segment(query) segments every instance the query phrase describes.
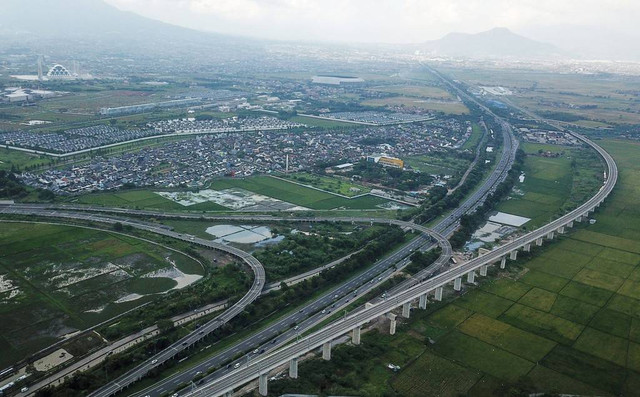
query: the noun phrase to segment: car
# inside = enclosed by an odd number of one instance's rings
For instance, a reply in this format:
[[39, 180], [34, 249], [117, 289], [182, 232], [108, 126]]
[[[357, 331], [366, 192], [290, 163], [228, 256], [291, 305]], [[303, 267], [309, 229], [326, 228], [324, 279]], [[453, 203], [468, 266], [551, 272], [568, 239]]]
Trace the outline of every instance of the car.
[[187, 342], [182, 342], [182, 346], [186, 346], [187, 344]]
[[177, 397], [180, 395], [177, 393], [175, 393], [170, 396], [172, 397]]
[[21, 391], [23, 393], [27, 392], [29, 389], [29, 388], [25, 386], [25, 387], [22, 388]]
[[324, 314], [326, 313], [326, 309], [324, 309], [324, 311], [323, 309], [321, 313]]
[[378, 277], [378, 279], [376, 280], [381, 281], [382, 279], [382, 277]]
[[204, 372], [200, 371], [197, 371], [195, 375], [196, 376], [200, 375]]
[[351, 300], [347, 299], [346, 298], [345, 303], [347, 303]]
[[231, 364], [228, 364], [226, 368], [229, 369], [231, 368]]
[[292, 329], [296, 330], [299, 329], [299, 326], [297, 325]]
[[271, 343], [274, 344], [277, 342], [277, 339], [274, 339], [274, 341], [273, 339]]
[[199, 334], [199, 335], [203, 335], [204, 333], [204, 331], [200, 331]]
[[265, 349], [261, 349], [259, 353], [261, 354], [265, 352]]
[[240, 363], [236, 363], [234, 366], [235, 370], [236, 369], [240, 367]]
[[300, 309], [299, 312], [299, 313], [303, 313], [304, 311], [304, 309]]
[[259, 349], [255, 349], [253, 352], [253, 354], [258, 354], [259, 353]]
[[157, 359], [153, 359], [151, 362], [152, 365], [157, 363], [159, 361]]
[[331, 305], [332, 308], [336, 307], [335, 306], [335, 303]]
[[334, 299], [338, 299], [339, 297], [340, 296], [336, 294], [335, 296], [334, 294]]

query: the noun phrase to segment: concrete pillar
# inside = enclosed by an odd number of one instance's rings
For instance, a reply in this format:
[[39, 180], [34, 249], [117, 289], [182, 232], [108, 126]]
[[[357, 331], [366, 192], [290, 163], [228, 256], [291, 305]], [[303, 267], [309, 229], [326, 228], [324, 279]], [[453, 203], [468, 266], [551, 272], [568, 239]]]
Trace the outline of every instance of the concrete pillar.
[[531, 243], [526, 243], [528, 244], [525, 244], [523, 249], [524, 249], [525, 252], [530, 252], [531, 248]]
[[262, 396], [266, 396], [268, 395], [267, 386], [268, 378], [268, 374], [261, 374], [259, 377], [259, 394]]
[[233, 393], [232, 391], [227, 391], [229, 392], [224, 393], [224, 397], [232, 397]]
[[564, 226], [560, 226], [562, 227], [558, 228], [558, 230], [557, 230], [559, 234], [563, 234], [565, 233], [565, 229]]
[[504, 256], [501, 258], [500, 269], [505, 269], [506, 265], [506, 256]]
[[543, 238], [539, 238], [537, 239], [536, 240], [536, 245], [538, 246], [542, 246], [543, 244]]
[[359, 345], [361, 340], [361, 327], [357, 327], [352, 330], [352, 343], [355, 345]]
[[515, 260], [517, 259], [517, 255], [518, 251], [516, 250], [510, 252], [510, 260]]
[[368, 309], [374, 306], [374, 304], [369, 302], [366, 302], [365, 305], [365, 309]]
[[298, 358], [294, 358], [290, 360], [289, 373], [289, 377], [293, 379], [297, 379], [298, 377]]
[[322, 349], [322, 356], [323, 360], [327, 360], [327, 361], [331, 359], [331, 341], [324, 343]]
[[571, 221], [567, 224], [567, 227], [572, 228], [574, 225], [574, 223], [575, 222]]
[[402, 309], [402, 317], [407, 318], [411, 317], [410, 316], [411, 303], [409, 302], [407, 302], [403, 304]]
[[582, 222], [582, 216], [578, 216], [575, 220], [577, 222]]
[[443, 287], [437, 287], [435, 290], [435, 295], [434, 293], [435, 300], [440, 301], [442, 300], [443, 294]]
[[479, 272], [481, 277], [482, 276], [487, 276], [487, 273], [488, 265], [485, 265], [481, 266]]
[[546, 237], [546, 238], [551, 240], [553, 239], [555, 235], [553, 231], [551, 232], [549, 232]]
[[460, 291], [461, 289], [462, 282], [462, 278], [460, 277], [459, 277], [454, 280], [454, 290], [456, 291]]
[[419, 300], [419, 308], [424, 310], [425, 308], [426, 310], [427, 302], [427, 294], [422, 294], [424, 295], [420, 295]]
[[467, 273], [467, 283], [471, 283], [471, 284], [475, 282], [475, 271], [469, 271], [471, 272]]
[[394, 335], [396, 331], [396, 315], [392, 313], [389, 313], [388, 315], [390, 319], [390, 335]]

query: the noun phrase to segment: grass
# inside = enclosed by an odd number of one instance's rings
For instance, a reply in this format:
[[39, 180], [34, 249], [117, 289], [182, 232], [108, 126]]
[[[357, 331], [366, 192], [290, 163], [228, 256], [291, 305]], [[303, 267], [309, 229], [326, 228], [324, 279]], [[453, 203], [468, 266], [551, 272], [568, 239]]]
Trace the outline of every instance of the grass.
[[446, 101], [438, 100], [422, 99], [404, 96], [398, 96], [389, 98], [373, 99], [366, 100], [361, 102], [361, 105], [366, 106], [379, 107], [394, 106], [398, 106], [410, 108], [419, 108], [436, 112], [441, 112], [447, 114], [461, 115], [470, 113], [468, 109], [462, 102], [454, 101]]
[[[155, 298], [153, 294], [169, 291], [177, 282], [167, 277], [140, 278], [158, 270], [171, 268], [168, 260], [175, 261], [177, 267], [188, 273], [203, 274], [202, 267], [189, 258], [166, 249], [140, 240], [102, 231], [55, 225], [19, 223], [0, 223], [0, 272], [5, 280], [9, 280], [12, 291], [0, 293], [0, 345], [6, 347], [0, 357], [0, 366], [7, 365], [55, 341], [61, 334], [91, 326]], [[133, 293], [144, 294], [140, 299], [116, 303], [119, 298]]]
[[343, 122], [336, 120], [330, 120], [304, 116], [294, 116], [289, 119], [289, 121], [301, 123], [311, 127], [330, 128], [356, 128], [360, 127], [356, 124]]
[[467, 149], [473, 151], [478, 145], [483, 135], [483, 130], [478, 124], [474, 123], [472, 127], [472, 133], [462, 147], [463, 150]]
[[401, 95], [407, 97], [430, 98], [444, 100], [449, 100], [454, 99], [450, 93], [438, 87], [423, 85], [389, 85], [383, 86], [374, 87], [369, 90], [374, 91]]
[[267, 176], [258, 176], [242, 179], [225, 179], [215, 180], [212, 184], [212, 189], [221, 190], [229, 188], [241, 188], [253, 192], [312, 209], [321, 210], [340, 208], [351, 209], [374, 209], [378, 205], [385, 203], [388, 200], [373, 196], [366, 196], [349, 199], [340, 197], [330, 193], [320, 191], [278, 179]]
[[277, 175], [280, 177], [286, 179], [305, 185], [333, 193], [351, 197], [367, 193], [371, 191], [370, 188], [357, 184], [351, 182], [345, 178], [316, 175], [304, 172], [297, 172], [297, 173]]

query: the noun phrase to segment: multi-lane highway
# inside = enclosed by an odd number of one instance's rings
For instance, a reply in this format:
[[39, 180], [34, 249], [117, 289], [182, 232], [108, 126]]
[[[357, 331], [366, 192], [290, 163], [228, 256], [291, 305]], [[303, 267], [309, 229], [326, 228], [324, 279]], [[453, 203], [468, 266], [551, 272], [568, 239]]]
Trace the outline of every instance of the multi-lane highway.
[[[239, 354], [254, 349], [254, 353], [248, 355], [233, 363], [232, 368], [224, 368], [204, 380], [209, 381], [223, 375], [237, 365], [278, 346], [327, 317], [338, 308], [347, 304], [351, 300], [383, 282], [398, 267], [402, 267], [409, 263], [408, 256], [417, 249], [425, 250], [433, 247], [434, 243], [423, 235], [413, 240], [388, 257], [376, 262], [372, 267], [294, 313], [289, 314], [266, 329], [262, 330], [197, 366], [162, 381], [143, 393], [153, 395], [160, 395], [172, 390], [180, 384], [191, 380], [195, 374], [223, 364]], [[506, 176], [513, 162], [517, 145], [509, 125], [502, 122], [504, 146], [501, 159], [488, 179], [459, 207], [438, 223], [433, 232], [421, 226], [393, 220], [350, 218], [300, 218], [289, 218], [285, 220], [316, 221], [331, 221], [392, 223], [408, 227], [433, 236], [443, 249], [441, 257], [402, 288], [408, 288], [419, 280], [439, 271], [447, 261], [452, 250], [444, 237], [455, 230], [462, 215], [476, 209]], [[168, 230], [157, 225], [113, 216], [113, 212], [123, 216], [144, 216], [222, 220], [237, 219], [258, 220], [262, 217], [210, 216], [183, 214], [170, 214], [122, 209], [111, 209], [67, 206], [63, 207], [15, 205], [4, 209], [4, 213], [11, 213], [81, 219], [91, 221], [111, 223], [118, 222], [216, 249], [223, 248], [211, 246], [211, 242]], [[92, 394], [96, 396], [110, 396], [140, 378], [153, 367], [174, 356], [177, 352], [188, 348], [241, 311], [255, 299], [255, 289], [264, 287], [264, 271], [256, 259], [241, 251], [233, 253], [247, 262], [255, 271], [262, 272], [255, 279], [251, 290], [233, 308], [194, 333], [189, 335], [127, 374]], [[112, 215], [95, 215], [89, 211], [108, 212]], [[266, 216], [262, 220], [277, 220], [277, 218]], [[229, 252], [230, 247], [224, 246], [224, 250]]]
[[593, 197], [576, 209], [544, 226], [496, 248], [488, 253], [424, 281], [413, 287], [393, 295], [369, 308], [360, 311], [328, 325], [322, 329], [274, 352], [258, 358], [226, 374], [222, 374], [218, 379], [196, 390], [186, 393], [187, 396], [220, 396], [254, 379], [259, 379], [261, 394], [266, 394], [268, 373], [279, 366], [288, 363], [297, 370], [297, 359], [306, 353], [323, 345], [323, 356], [330, 357], [331, 341], [351, 331], [357, 330], [359, 336], [359, 327], [375, 318], [382, 316], [401, 306], [410, 305], [411, 301], [433, 292], [438, 296], [446, 285], [452, 282], [459, 287], [460, 280], [465, 276], [474, 275], [476, 270], [504, 260], [520, 249], [530, 249], [531, 243], [541, 244], [544, 238], [553, 238], [556, 232], [561, 233], [575, 221], [580, 221], [599, 206], [608, 196], [617, 182], [618, 170], [614, 160], [606, 151], [585, 137], [578, 134], [572, 134], [598, 152], [605, 162], [607, 170], [604, 184]]

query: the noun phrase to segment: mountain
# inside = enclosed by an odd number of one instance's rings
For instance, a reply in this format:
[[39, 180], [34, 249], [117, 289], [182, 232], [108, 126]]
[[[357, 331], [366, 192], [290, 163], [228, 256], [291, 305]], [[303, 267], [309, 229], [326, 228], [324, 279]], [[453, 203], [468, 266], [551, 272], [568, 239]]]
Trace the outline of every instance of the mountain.
[[505, 28], [494, 28], [494, 29], [476, 34], [456, 33], [451, 33], [438, 40], [428, 41], [418, 45], [418, 49], [436, 56], [471, 58], [503, 58], [536, 59], [554, 57], [560, 57], [564, 55], [563, 51], [550, 44], [533, 40], [514, 33]]
[[147, 18], [131, 12], [123, 11], [100, 0], [0, 0], [0, 40], [13, 43], [23, 43], [43, 47], [45, 52], [49, 52], [46, 46], [54, 44], [59, 48], [65, 45], [71, 49], [94, 49], [104, 52], [126, 52], [143, 51], [147, 53], [169, 53], [176, 51], [183, 53], [187, 50], [201, 50], [210, 55], [213, 50], [222, 53], [230, 53], [239, 44], [246, 50], [256, 45], [257, 41], [232, 36], [198, 31], [173, 25]]

